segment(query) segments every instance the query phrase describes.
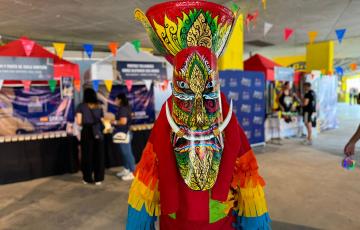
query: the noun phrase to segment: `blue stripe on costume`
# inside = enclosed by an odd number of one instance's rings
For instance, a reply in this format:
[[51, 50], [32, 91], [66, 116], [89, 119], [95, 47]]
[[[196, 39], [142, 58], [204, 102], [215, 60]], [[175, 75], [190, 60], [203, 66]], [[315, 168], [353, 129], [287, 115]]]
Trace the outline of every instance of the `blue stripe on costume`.
[[233, 214], [236, 214], [236, 224], [234, 224], [234, 228], [237, 230], [271, 230], [271, 220], [268, 213], [263, 214], [262, 216], [256, 217], [250, 217], [238, 216], [236, 212]]
[[140, 212], [128, 205], [128, 215], [126, 227], [126, 230], [155, 230], [155, 222], [158, 218], [155, 216], [150, 216], [146, 211], [145, 207], [143, 206]]

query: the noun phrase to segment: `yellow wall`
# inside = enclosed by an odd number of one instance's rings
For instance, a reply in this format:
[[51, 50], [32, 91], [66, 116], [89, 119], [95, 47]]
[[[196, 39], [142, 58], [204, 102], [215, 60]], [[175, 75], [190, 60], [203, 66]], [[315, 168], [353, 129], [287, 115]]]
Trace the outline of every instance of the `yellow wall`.
[[311, 44], [306, 45], [306, 60], [307, 72], [311, 72], [313, 70], [319, 70], [326, 74], [330, 71], [333, 71], [334, 48], [334, 42], [332, 41], [326, 41], [328, 42], [323, 42]]
[[243, 70], [243, 15], [240, 15], [237, 20], [235, 24], [231, 35], [230, 36], [226, 49], [223, 55], [219, 60], [219, 65], [218, 63], [219, 70]]
[[273, 61], [276, 62], [276, 63], [286, 67], [292, 67], [297, 71], [305, 70], [303, 65], [299, 64], [300, 63], [306, 63], [306, 57], [304, 56], [284, 56], [280, 57], [277, 57], [273, 58]]

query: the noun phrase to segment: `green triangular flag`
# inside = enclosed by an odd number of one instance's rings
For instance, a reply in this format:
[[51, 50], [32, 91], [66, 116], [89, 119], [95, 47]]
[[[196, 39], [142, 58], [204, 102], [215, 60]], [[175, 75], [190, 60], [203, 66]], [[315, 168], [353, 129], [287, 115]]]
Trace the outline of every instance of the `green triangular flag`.
[[54, 93], [56, 88], [57, 82], [58, 81], [54, 79], [50, 79], [48, 82], [51, 93]]
[[140, 52], [141, 45], [141, 41], [139, 40], [133, 40], [132, 43], [137, 52]]

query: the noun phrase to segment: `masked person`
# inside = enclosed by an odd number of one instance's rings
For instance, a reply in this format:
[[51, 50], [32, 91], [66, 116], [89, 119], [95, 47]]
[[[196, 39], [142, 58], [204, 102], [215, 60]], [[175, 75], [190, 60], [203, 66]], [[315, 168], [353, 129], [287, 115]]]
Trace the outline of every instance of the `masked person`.
[[235, 20], [235, 14], [223, 6], [210, 2], [189, 0], [166, 2], [153, 6], [147, 11], [146, 15], [139, 10], [135, 10], [135, 17], [142, 22], [155, 46], [175, 66], [172, 84], [172, 94], [163, 106], [135, 171], [135, 178], [129, 191], [127, 229], [154, 229], [156, 218], [160, 217], [160, 230], [195, 229], [270, 229], [270, 222], [263, 190], [264, 181], [258, 173], [257, 161], [245, 135], [232, 111], [232, 103], [228, 104], [225, 97], [220, 93], [220, 87], [217, 60], [225, 45]]

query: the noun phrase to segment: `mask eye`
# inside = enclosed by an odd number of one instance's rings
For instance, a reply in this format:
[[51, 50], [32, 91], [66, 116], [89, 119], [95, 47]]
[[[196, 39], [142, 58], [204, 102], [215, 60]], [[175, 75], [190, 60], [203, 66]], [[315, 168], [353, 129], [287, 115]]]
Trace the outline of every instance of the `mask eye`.
[[207, 83], [206, 87], [207, 89], [212, 88], [216, 87], [215, 86], [215, 82], [213, 81], [211, 81]]
[[177, 86], [182, 89], [189, 89], [189, 87], [187, 83], [183, 81], [177, 81]]

